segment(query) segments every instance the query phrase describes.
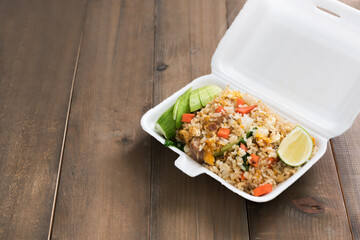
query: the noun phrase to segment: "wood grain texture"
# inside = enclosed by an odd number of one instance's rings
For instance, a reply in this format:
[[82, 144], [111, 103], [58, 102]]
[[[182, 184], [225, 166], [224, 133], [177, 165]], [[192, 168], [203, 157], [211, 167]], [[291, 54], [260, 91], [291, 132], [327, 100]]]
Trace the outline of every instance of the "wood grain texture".
[[259, 204], [248, 202], [248, 206], [249, 224], [251, 239], [324, 239], [328, 240], [333, 239], [352, 239], [345, 208], [333, 157], [330, 144], [328, 144], [328, 149], [324, 156], [304, 175], [290, 187], [275, 199], [267, 203]]
[[[177, 156], [153, 139], [152, 146], [152, 185], [151, 192], [152, 196], [151, 231], [150, 239], [248, 239], [248, 233], [245, 200], [227, 190], [216, 181], [206, 176], [201, 176], [194, 178], [190, 178], [174, 167], [174, 161]], [[216, 47], [227, 27], [226, 16], [226, 1], [157, 1], [156, 35], [155, 56], [156, 69], [154, 95], [154, 104], [158, 103], [183, 86], [197, 77], [211, 72], [210, 66], [211, 58]]]
[[147, 239], [149, 234], [150, 178], [150, 138], [140, 127], [140, 117], [151, 107], [153, 66], [154, 26], [154, 1], [110, 0], [108, 1], [90, 1], [88, 7], [80, 59], [75, 83], [61, 176], [52, 235], [53, 239]]
[[86, 0], [72, 1], [36, 0], [32, 1], [22, 0], [0, 1], [0, 135], [0, 239], [45, 239], [49, 228], [60, 154], [72, 80], [84, 19]]
[[345, 200], [350, 220], [352, 231], [355, 239], [360, 239], [360, 117], [358, 117], [351, 128], [344, 134], [331, 140], [333, 149], [342, 186]]
[[239, 12], [243, 7], [246, 2], [246, 0], [227, 0], [227, 20], [229, 27], [233, 21], [238, 14]]
[[350, 6], [359, 10], [360, 10], [360, 0], [339, 0], [342, 2]]
[[[354, 239], [360, 239], [360, 170], [360, 166], [359, 162], [360, 158], [360, 117], [358, 117], [351, 128], [344, 134], [331, 140], [333, 150], [336, 162], [336, 164], [341, 184], [350, 221], [352, 231]], [[340, 0], [350, 6], [360, 10], [360, 0]]]
[[[150, 239], [197, 239], [197, 215], [195, 190], [193, 186], [195, 183], [194, 179], [189, 178], [175, 168], [173, 163], [177, 155], [160, 144], [152, 138], [151, 182], [151, 207], [150, 230]], [[153, 102], [156, 105], [191, 80], [191, 74], [190, 51], [191, 47], [189, 33], [189, 28], [190, 24], [189, 17], [189, 1], [164, 1], [158, 0], [156, 3], [156, 15], [155, 58], [156, 73], [155, 71]]]

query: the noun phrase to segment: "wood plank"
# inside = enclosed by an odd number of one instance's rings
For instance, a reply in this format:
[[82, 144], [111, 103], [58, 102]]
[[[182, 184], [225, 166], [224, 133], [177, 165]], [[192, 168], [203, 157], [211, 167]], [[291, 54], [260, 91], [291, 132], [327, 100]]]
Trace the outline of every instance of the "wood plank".
[[[331, 140], [332, 145], [338, 171], [349, 218], [354, 239], [360, 239], [360, 189], [359, 185], [360, 179], [360, 165], [359, 163], [360, 149], [359, 145], [360, 141], [360, 117], [357, 117], [352, 127], [344, 134]], [[341, 0], [346, 4], [359, 10], [360, 10], [360, 0]]]
[[[173, 163], [177, 156], [153, 139], [152, 144], [152, 189], [151, 239], [248, 239], [248, 233], [245, 200], [227, 190], [216, 181], [206, 176], [201, 176], [194, 178], [190, 178], [175, 168]], [[211, 57], [218, 43], [222, 37], [227, 27], [226, 16], [226, 1], [186, 1], [158, 1], [157, 10], [155, 55], [156, 72], [155, 79], [154, 104], [158, 103], [195, 78], [211, 72], [210, 65]]]
[[342, 2], [350, 6], [359, 10], [360, 10], [360, 0], [339, 0]]
[[359, 145], [360, 141], [360, 115], [356, 120], [351, 128], [344, 134], [331, 140], [332, 145], [336, 161], [336, 163], [341, 183], [350, 221], [354, 239], [360, 239], [360, 168], [360, 149]]
[[304, 175], [288, 189], [275, 199], [267, 203], [259, 204], [248, 202], [248, 208], [249, 224], [251, 239], [352, 239], [350, 228], [348, 222], [346, 211], [336, 170], [330, 144], [328, 144], [328, 149], [324, 156]]
[[233, 21], [238, 14], [239, 12], [243, 7], [246, 2], [246, 0], [227, 0], [227, 20], [229, 27]]
[[139, 126], [141, 116], [151, 107], [154, 46], [154, 14], [155, 10], [153, 1], [129, 0], [113, 0], [109, 1], [90, 1], [88, 7], [81, 52], [71, 108], [71, 112], [65, 149], [52, 235], [53, 239], [147, 239], [149, 234], [148, 228], [150, 199], [150, 138]]
[[50, 0], [13, 0], [15, 1], [0, 1], [0, 131], [0, 239], [45, 239], [49, 228], [61, 149], [72, 81], [79, 44], [83, 27], [86, 4], [86, 0], [73, 1], [69, 0], [58, 1]]
[[[193, 186], [196, 180], [189, 178], [176, 169], [173, 163], [177, 156], [171, 151], [164, 148], [161, 144], [152, 138], [151, 177], [151, 207], [150, 230], [150, 239], [197, 239], [197, 233], [196, 192]], [[190, 52], [191, 46], [189, 32], [190, 21], [189, 20], [189, 1], [168, 1], [158, 0], [156, 8], [156, 16], [155, 55], [155, 65], [156, 69], [154, 83], [153, 103], [156, 105], [191, 80], [191, 73]]]

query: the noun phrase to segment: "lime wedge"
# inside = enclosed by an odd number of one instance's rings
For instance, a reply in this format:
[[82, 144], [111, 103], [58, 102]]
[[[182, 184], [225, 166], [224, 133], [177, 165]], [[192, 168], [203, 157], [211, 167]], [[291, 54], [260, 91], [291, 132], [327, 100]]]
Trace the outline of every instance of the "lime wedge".
[[280, 144], [278, 151], [278, 154], [281, 160], [286, 164], [292, 166], [299, 166], [305, 163], [311, 156], [313, 148], [313, 142], [310, 135], [300, 126], [296, 126], [293, 131], [290, 132], [283, 140]]

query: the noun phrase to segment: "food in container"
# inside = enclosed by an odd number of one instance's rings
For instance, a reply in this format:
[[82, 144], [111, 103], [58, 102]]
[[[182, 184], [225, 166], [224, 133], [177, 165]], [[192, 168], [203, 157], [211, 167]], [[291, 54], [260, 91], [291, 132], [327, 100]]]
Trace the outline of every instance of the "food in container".
[[[301, 127], [294, 124], [275, 113], [263, 103], [248, 94], [226, 88], [224, 91], [216, 85], [209, 85], [194, 90], [190, 88], [176, 100], [175, 104], [160, 116], [156, 124], [156, 128], [167, 140], [165, 145], [178, 147], [199, 163], [238, 189], [255, 196], [260, 196], [271, 192], [273, 187], [291, 177], [316, 151], [317, 147], [309, 134]], [[288, 136], [288, 140], [281, 144]]]
[[[180, 155], [174, 165], [191, 177], [206, 173], [232, 191], [249, 200], [256, 202], [266, 202], [276, 197], [309, 170], [325, 153], [328, 140], [341, 134], [349, 129], [360, 110], [360, 24], [360, 15], [358, 11], [340, 2], [331, 0], [248, 0], [244, 7], [232, 24], [219, 44], [212, 58], [211, 67], [211, 74], [199, 77], [147, 112], [140, 121], [143, 129], [163, 144], [174, 145], [169, 148]], [[190, 144], [194, 136], [187, 141], [186, 136], [180, 136], [181, 129], [190, 134], [192, 122], [201, 121], [199, 114], [216, 114], [215, 106], [223, 94], [238, 90], [245, 102], [245, 107], [255, 106], [248, 115], [250, 119], [257, 114], [264, 112], [269, 115], [275, 114], [286, 130], [286, 134], [280, 135], [280, 143], [273, 142], [278, 158], [267, 160], [274, 171], [278, 165], [282, 172], [291, 171], [282, 180], [273, 172], [275, 177], [267, 170], [257, 173], [255, 167], [244, 172], [241, 166], [241, 160], [237, 158], [244, 153], [241, 144], [226, 145], [228, 140], [240, 141], [234, 137], [241, 136], [247, 145], [249, 140], [247, 163], [264, 167], [266, 158], [271, 156], [270, 150], [258, 151], [254, 149], [266, 142], [276, 140], [276, 134], [271, 136], [270, 130], [254, 120], [257, 129], [248, 127], [256, 136], [244, 137], [245, 132], [237, 131], [232, 124], [229, 131], [225, 124], [228, 120], [215, 126], [206, 126], [206, 129], [216, 128], [216, 136], [220, 132], [225, 151], [218, 152], [219, 145], [213, 149], [214, 164], [209, 154], [203, 156], [204, 162], [197, 162], [201, 156], [191, 154]], [[298, 166], [291, 156], [296, 156], [299, 151], [288, 151], [294, 138], [301, 142], [305, 142], [304, 153], [311, 151], [311, 156]], [[168, 142], [159, 129], [167, 133], [163, 128], [155, 127], [159, 118], [168, 111], [161, 121], [172, 119], [175, 130], [169, 132], [169, 138], [176, 138], [179, 142]], [[222, 88], [217, 97], [204, 98], [202, 103], [197, 97], [206, 92], [208, 84]], [[243, 172], [239, 180], [249, 174], [251, 180], [242, 184], [238, 179], [238, 172]], [[180, 103], [186, 101], [194, 103], [189, 110]], [[199, 137], [199, 149], [207, 150], [201, 139], [204, 134]], [[175, 108], [180, 109], [183, 115], [172, 116]], [[251, 95], [255, 97], [255, 104], [246, 98]], [[337, 14], [335, 16], [321, 10], [321, 8]], [[311, 138], [315, 138], [315, 144], [309, 143]], [[228, 121], [237, 121], [233, 115]], [[221, 173], [221, 163], [226, 164]], [[274, 110], [268, 112], [266, 105]], [[183, 99], [175, 105], [181, 95]], [[236, 104], [234, 99], [230, 99], [232, 104]], [[259, 156], [251, 159], [251, 154]], [[226, 173], [226, 165], [231, 169]], [[237, 165], [241, 170], [235, 172]], [[205, 123], [200, 129], [205, 130]], [[246, 118], [239, 122], [246, 122]], [[228, 114], [219, 109], [221, 113]], [[186, 145], [181, 144], [182, 140]]]

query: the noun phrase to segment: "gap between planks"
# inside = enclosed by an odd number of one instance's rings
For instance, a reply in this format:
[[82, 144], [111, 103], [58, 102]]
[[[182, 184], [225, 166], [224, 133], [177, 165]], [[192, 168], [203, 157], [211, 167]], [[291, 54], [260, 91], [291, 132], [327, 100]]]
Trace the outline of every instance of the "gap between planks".
[[330, 144], [331, 150], [333, 157], [337, 174], [340, 187], [344, 204], [346, 212], [346, 214], [352, 239], [354, 239], [353, 229], [352, 228], [350, 218], [346, 201], [344, 194], [344, 192], [341, 180], [337, 162], [332, 141], [332, 139], [329, 140]]
[[[154, 14], [153, 25], [154, 29], [153, 42], [153, 63], [152, 70], [153, 68], [152, 79], [152, 90], [150, 100], [150, 104], [151, 108], [153, 108], [154, 102], [155, 85], [156, 63], [156, 40], [157, 14], [158, 0], [154, 0]], [[150, 171], [149, 192], [149, 204], [148, 225], [148, 239], [151, 240], [152, 233], [152, 229], [151, 222], [153, 215], [153, 203], [152, 199], [153, 177], [153, 171], [152, 173], [153, 166], [152, 155], [154, 144], [154, 140], [151, 136], [150, 145]]]
[[59, 160], [58, 170], [57, 175], [55, 188], [54, 193], [53, 203], [51, 211], [50, 221], [49, 224], [49, 228], [47, 240], [51, 240], [54, 219], [56, 207], [57, 198], [59, 185], [62, 166], [64, 152], [67, 132], [68, 128], [68, 124], [70, 116], [72, 99], [73, 95], [74, 85], [77, 73], [79, 60], [80, 58], [81, 50], [83, 39], [84, 32], [85, 28], [85, 24], [88, 6], [89, 0], [87, 0], [85, 8], [85, 12], [83, 22], [83, 27], [79, 42], [77, 54], [75, 63], [70, 92], [69, 97], [68, 106], [65, 123], [64, 127], [64, 131], [61, 148]]
[[[196, 226], [196, 240], [198, 240], [200, 239], [199, 232], [199, 217], [198, 198], [198, 194], [195, 194], [195, 208]], [[192, 46], [191, 31], [191, 20], [188, 22], [189, 35], [189, 39], [190, 46]], [[192, 55], [190, 54], [188, 54], [190, 66], [191, 67], [193, 66], [192, 61]], [[194, 69], [190, 68], [190, 77], [192, 82], [194, 79], [193, 75], [193, 70]], [[191, 5], [188, 1], [188, 6], [187, 6], [189, 14], [191, 11]], [[189, 16], [190, 20], [191, 18], [191, 16]], [[198, 179], [195, 181], [198, 182]], [[154, 40], [156, 40], [155, 38]]]

